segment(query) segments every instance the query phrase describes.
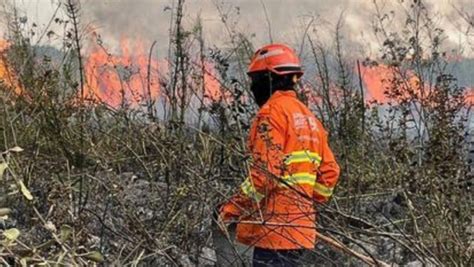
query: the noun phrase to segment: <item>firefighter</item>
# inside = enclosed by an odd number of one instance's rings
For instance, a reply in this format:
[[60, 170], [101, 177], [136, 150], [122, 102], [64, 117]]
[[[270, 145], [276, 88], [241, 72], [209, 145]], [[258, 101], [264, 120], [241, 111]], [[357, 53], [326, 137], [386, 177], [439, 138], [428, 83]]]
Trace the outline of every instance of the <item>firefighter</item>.
[[299, 59], [291, 48], [282, 44], [271, 44], [258, 49], [251, 60], [248, 72], [251, 82], [251, 90], [260, 109], [252, 125], [248, 139], [248, 147], [251, 154], [251, 162], [248, 178], [241, 184], [239, 192], [220, 208], [219, 220], [221, 220], [221, 226], [226, 227], [228, 222], [237, 221], [236, 239], [243, 244], [254, 247], [253, 266], [298, 266], [298, 261], [304, 250], [315, 248], [316, 236], [314, 202], [325, 203], [331, 196], [339, 176], [339, 167], [328, 144], [328, 134], [321, 123], [302, 102], [298, 100], [295, 87], [303, 72]]

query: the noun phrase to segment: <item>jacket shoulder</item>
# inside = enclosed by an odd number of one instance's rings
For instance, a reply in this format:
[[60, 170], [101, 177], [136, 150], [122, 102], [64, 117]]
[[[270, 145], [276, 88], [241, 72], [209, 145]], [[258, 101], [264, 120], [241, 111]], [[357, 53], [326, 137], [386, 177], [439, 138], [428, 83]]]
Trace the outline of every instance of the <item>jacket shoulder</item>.
[[327, 133], [322, 123], [318, 118], [309, 108], [309, 107], [297, 98], [293, 97], [282, 97], [273, 102], [273, 110], [279, 110], [279, 113], [288, 118], [288, 120], [293, 124], [303, 123], [304, 124], [308, 123], [308, 127], [311, 129], [326, 135]]
[[282, 96], [275, 99], [268, 103], [270, 105], [269, 106], [268, 110], [274, 112], [280, 113], [288, 115], [295, 112], [304, 110], [305, 112], [309, 112], [309, 110], [298, 98], [289, 96]]

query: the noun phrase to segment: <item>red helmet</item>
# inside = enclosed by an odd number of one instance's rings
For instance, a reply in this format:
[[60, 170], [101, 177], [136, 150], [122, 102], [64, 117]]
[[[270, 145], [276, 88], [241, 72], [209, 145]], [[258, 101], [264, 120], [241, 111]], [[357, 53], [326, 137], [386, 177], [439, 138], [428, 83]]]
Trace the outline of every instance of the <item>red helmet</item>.
[[257, 50], [254, 55], [249, 66], [247, 74], [251, 74], [255, 72], [265, 71], [269, 71], [274, 73], [278, 75], [293, 74], [294, 73], [300, 76], [304, 74], [298, 57], [293, 50], [289, 47], [285, 45], [281, 44], [271, 44], [263, 47]]

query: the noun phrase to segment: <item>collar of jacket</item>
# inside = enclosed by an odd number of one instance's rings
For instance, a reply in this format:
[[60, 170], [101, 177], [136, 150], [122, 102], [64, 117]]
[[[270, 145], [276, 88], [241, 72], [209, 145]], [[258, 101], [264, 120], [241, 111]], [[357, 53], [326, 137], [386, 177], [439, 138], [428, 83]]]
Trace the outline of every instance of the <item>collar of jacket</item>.
[[272, 95], [267, 102], [268, 102], [277, 98], [282, 97], [280, 96], [285, 96], [296, 97], [296, 92], [293, 90], [287, 90], [285, 91], [279, 90], [272, 94]]

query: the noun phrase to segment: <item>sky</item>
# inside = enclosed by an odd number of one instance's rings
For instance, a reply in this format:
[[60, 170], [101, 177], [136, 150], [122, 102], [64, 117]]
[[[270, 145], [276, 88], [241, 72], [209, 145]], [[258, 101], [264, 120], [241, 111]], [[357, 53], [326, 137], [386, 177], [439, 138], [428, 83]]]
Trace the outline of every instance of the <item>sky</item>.
[[[228, 33], [221, 20], [222, 16], [226, 16], [230, 25], [234, 25], [237, 30], [248, 34], [257, 46], [273, 41], [287, 43], [294, 46], [299, 45], [309, 22], [313, 21], [310, 33], [322, 42], [330, 43], [334, 37], [335, 26], [343, 13], [343, 24], [344, 42], [346, 43], [350, 53], [362, 53], [369, 56], [377, 53], [380, 42], [373, 33], [372, 24], [374, 20], [375, 8], [373, 0], [227, 0], [186, 0], [184, 23], [191, 29], [199, 16], [202, 20], [205, 43], [220, 46], [225, 45]], [[116, 47], [122, 38], [142, 38], [149, 44], [156, 40], [159, 53], [163, 54], [167, 52], [171, 9], [176, 4], [177, 0], [81, 0], [82, 11], [81, 16], [82, 24], [100, 34], [104, 42], [112, 47]], [[464, 57], [474, 58], [473, 35], [466, 34], [467, 24], [459, 15], [458, 10], [474, 15], [474, 0], [425, 0], [426, 4], [435, 16], [435, 23], [446, 30], [446, 43], [461, 50]], [[20, 14], [28, 17], [28, 22], [34, 22], [43, 30], [53, 16], [60, 0], [0, 0], [0, 6], [13, 5], [20, 9]], [[377, 0], [381, 9], [388, 13], [392, 10], [401, 15], [403, 10], [400, 0]], [[61, 42], [58, 34], [56, 38], [43, 38], [42, 43], [52, 44]], [[5, 33], [5, 19], [0, 21], [0, 33]], [[60, 34], [62, 28], [53, 24], [51, 29]], [[63, 9], [59, 9], [56, 16], [65, 17]], [[401, 23], [402, 19], [395, 19], [394, 24]], [[413, 1], [405, 0], [405, 5]]]

